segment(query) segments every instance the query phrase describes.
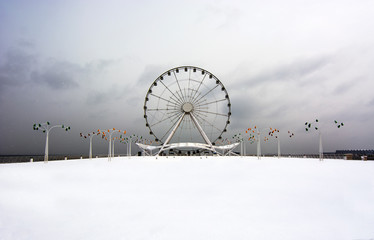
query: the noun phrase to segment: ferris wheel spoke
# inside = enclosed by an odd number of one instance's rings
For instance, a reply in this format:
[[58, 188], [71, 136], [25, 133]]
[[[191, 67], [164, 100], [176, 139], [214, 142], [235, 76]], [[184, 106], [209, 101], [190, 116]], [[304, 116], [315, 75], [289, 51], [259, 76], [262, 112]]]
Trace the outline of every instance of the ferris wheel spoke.
[[217, 85], [211, 89], [198, 99], [194, 99], [193, 103], [195, 104], [199, 104], [200, 101], [206, 96], [219, 86], [220, 85]]
[[152, 127], [161, 123], [167, 120], [171, 120], [169, 119], [171, 118], [179, 114], [180, 113], [176, 113], [170, 116], [166, 116], [168, 117], [162, 119], [155, 123], [149, 126], [151, 126]]
[[226, 101], [226, 99], [220, 99], [222, 100], [218, 100], [206, 103], [197, 104], [196, 107], [198, 108], [199, 107], [208, 105], [213, 104], [224, 101]]
[[181, 114], [180, 114], [177, 116], [173, 118], [174, 119], [170, 121], [172, 122], [171, 126], [165, 133], [161, 138], [160, 140], [162, 141], [174, 127], [178, 120], [182, 117], [183, 117], [183, 113]]
[[176, 109], [165, 108], [167, 109], [162, 108], [150, 109], [149, 108], [146, 110], [151, 111], [174, 111], [178, 109], [174, 108]]
[[188, 102], [192, 102], [193, 92], [194, 94], [194, 89], [193, 89], [189, 87], [187, 90], [188, 94]]
[[184, 103], [183, 102], [183, 100], [179, 98], [162, 82], [164, 81], [160, 81], [165, 88], [179, 101], [176, 101], [180, 104]]
[[189, 95], [188, 101], [191, 102], [192, 102], [193, 97], [194, 93], [196, 90], [192, 88], [189, 88], [188, 91], [192, 93]]
[[193, 101], [194, 100], [197, 93], [199, 93], [199, 90], [204, 81], [206, 76], [207, 76], [206, 72], [203, 77], [198, 86], [194, 95], [191, 99], [192, 103]]
[[189, 76], [187, 89], [188, 95], [188, 101], [190, 101], [189, 91], [190, 87], [191, 77], [191, 69], [192, 71], [191, 67], [189, 71]]
[[182, 93], [182, 89], [179, 83], [179, 81], [177, 77], [177, 73], [176, 75], [175, 72], [173, 72], [175, 80], [177, 83], [179, 90], [179, 92], [177, 90], [176, 92], [180, 98], [181, 102], [186, 101], [182, 98], [184, 97], [179, 94], [180, 91], [181, 95]]
[[177, 109], [178, 109], [178, 106], [176, 105], [172, 105], [166, 104], [166, 107], [171, 107]]
[[207, 107], [198, 107], [200, 108], [195, 108], [195, 111], [200, 111], [209, 110], [209, 108]]
[[188, 89], [187, 91], [185, 87], [184, 89], [184, 93], [186, 101], [187, 103], [188, 99]]
[[152, 93], [149, 94], [155, 97], [165, 101], [174, 105], [174, 106], [178, 106], [178, 101], [177, 103], [174, 99], [170, 98], [171, 99], [175, 101], [176, 102], [173, 102], [162, 97], [154, 94]]
[[195, 110], [198, 112], [203, 112], [209, 114], [213, 114], [214, 115], [228, 117], [228, 115], [227, 114], [223, 114], [214, 112], [199, 110]]
[[[180, 86], [179, 81], [177, 77], [175, 72], [173, 70], [173, 74], [177, 83], [178, 87], [180, 92], [182, 93], [182, 90]], [[181, 100], [185, 101], [185, 99], [183, 99], [183, 96], [180, 96], [177, 90], [177, 93]]]
[[174, 110], [176, 111], [167, 112], [165, 113], [169, 116], [167, 117], [174, 116], [176, 114], [181, 113], [181, 111], [179, 110]]
[[200, 112], [196, 112], [195, 115], [196, 116], [200, 116], [201, 118], [205, 117], [203, 118], [208, 118], [210, 117], [206, 114]]
[[196, 116], [196, 118], [201, 120], [201, 122], [205, 122], [206, 123], [210, 126], [215, 129], [219, 132], [223, 131], [222, 130], [218, 128], [213, 124], [203, 118], [198, 115], [194, 115]]

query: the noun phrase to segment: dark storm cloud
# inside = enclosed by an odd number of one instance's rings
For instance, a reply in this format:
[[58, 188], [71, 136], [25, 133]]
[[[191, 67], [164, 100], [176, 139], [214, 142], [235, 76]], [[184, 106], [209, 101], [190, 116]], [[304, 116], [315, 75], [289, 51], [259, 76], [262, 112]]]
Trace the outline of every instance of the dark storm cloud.
[[113, 87], [106, 90], [93, 90], [89, 92], [88, 91], [86, 103], [90, 106], [103, 106], [107, 104], [110, 104], [110, 102], [119, 100], [120, 99], [124, 96], [128, 96], [121, 93], [123, 93], [118, 86], [113, 86]]
[[102, 73], [106, 69], [116, 63], [118, 61], [112, 60], [100, 60], [92, 61], [82, 66], [82, 65], [64, 61], [53, 60], [49, 60], [47, 65], [39, 72], [33, 72], [31, 77], [33, 81], [37, 83], [44, 84], [52, 89], [59, 90], [64, 90], [69, 89], [76, 88], [81, 86], [80, 82], [86, 83], [88, 82], [98, 74]]
[[[33, 123], [40, 123], [48, 121], [54, 124], [66, 124], [72, 127], [71, 133], [59, 135], [59, 131], [52, 133], [60, 136], [51, 141], [59, 141], [67, 146], [74, 152], [81, 147], [81, 139], [76, 137], [83, 130], [91, 131], [98, 127], [114, 124], [113, 112], [109, 112], [108, 103], [112, 106], [112, 102], [104, 101], [107, 99], [120, 97], [117, 93], [121, 92], [122, 86], [118, 86], [107, 89], [107, 85], [116, 85], [102, 80], [107, 78], [107, 70], [119, 61], [102, 59], [90, 61], [84, 64], [77, 64], [73, 62], [49, 58], [47, 59], [36, 53], [31, 43], [25, 42], [7, 50], [5, 55], [0, 56], [0, 104], [1, 112], [7, 113], [0, 116], [1, 130], [8, 137], [7, 142], [0, 144], [0, 153], [17, 154], [35, 152], [35, 147], [42, 152], [42, 144], [35, 145], [28, 142], [43, 142], [43, 134], [34, 132], [31, 127]], [[87, 107], [86, 97], [91, 97], [97, 105], [93, 104]], [[61, 151], [54, 147], [55, 152]], [[114, 116], [120, 119], [121, 116]]]
[[[84, 65], [81, 65], [65, 61], [61, 61], [53, 59], [44, 60], [33, 53], [32, 43], [27, 41], [21, 41], [16, 48], [9, 49], [6, 54], [2, 63], [0, 63], [0, 89], [2, 90], [7, 86], [13, 86], [22, 85], [26, 83], [32, 83], [37, 86], [45, 86], [51, 89], [58, 90], [66, 90], [79, 87], [81, 82], [86, 82], [98, 75], [114, 64], [115, 64], [119, 61], [113, 60], [100, 60], [92, 61]], [[46, 64], [40, 66], [41, 61]]]
[[[232, 110], [232, 119], [238, 119], [236, 120], [246, 119], [250, 118], [253, 113], [259, 111], [259, 106], [257, 105], [256, 100], [254, 97], [248, 96], [241, 98], [240, 96], [236, 96], [231, 98]], [[235, 127], [238, 125], [238, 121], [231, 121], [232, 123], [231, 127]]]
[[0, 65], [0, 86], [2, 90], [7, 86], [12, 87], [27, 83], [44, 84], [53, 89], [67, 89], [78, 86], [77, 82], [74, 78], [78, 73], [82, 73], [82, 69], [78, 66], [67, 62], [50, 61], [48, 65], [43, 67], [39, 70], [36, 69], [39, 60], [37, 56], [29, 51], [28, 49], [19, 47], [7, 51], [3, 64]]
[[25, 84], [25, 82], [29, 81], [29, 75], [35, 66], [37, 61], [37, 57], [33, 54], [23, 50], [17, 49], [8, 50], [5, 56], [4, 61], [0, 66], [0, 90], [4, 90], [5, 87], [10, 86], [15, 86]]
[[[318, 87], [320, 79], [325, 70], [332, 61], [332, 57], [323, 57], [307, 59], [300, 59], [288, 64], [284, 64], [269, 70], [265, 70], [252, 76], [248, 76], [245, 80], [238, 81], [230, 85], [230, 89], [236, 96], [232, 98], [233, 106], [233, 117], [240, 119], [278, 119], [288, 112], [300, 107], [305, 101], [303, 94], [311, 92], [314, 88], [305, 87], [308, 84], [313, 84], [314, 87]], [[298, 92], [292, 92], [290, 88], [296, 89]]]

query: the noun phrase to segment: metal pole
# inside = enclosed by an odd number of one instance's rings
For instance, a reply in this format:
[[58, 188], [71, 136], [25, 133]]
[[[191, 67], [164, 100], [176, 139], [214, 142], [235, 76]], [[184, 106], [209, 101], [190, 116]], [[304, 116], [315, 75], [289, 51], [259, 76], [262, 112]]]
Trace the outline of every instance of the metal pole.
[[244, 156], [246, 156], [246, 143], [243, 139], [244, 143]]
[[91, 135], [93, 136], [90, 136], [89, 151], [89, 159], [92, 159], [92, 137], [95, 135]]
[[280, 142], [279, 135], [277, 139], [278, 141], [278, 157], [279, 159], [281, 155], [280, 148]]
[[323, 154], [322, 139], [322, 135], [320, 131], [319, 132], [319, 157], [320, 161], [323, 161]]
[[46, 128], [46, 139], [45, 152], [44, 159], [44, 163], [47, 163], [48, 162], [49, 148], [49, 130], [50, 129]]
[[113, 140], [112, 149], [112, 157], [114, 157], [114, 151], [115, 139]]
[[258, 159], [261, 159], [261, 134], [259, 130], [257, 133], [258, 134], [257, 145], [257, 155]]
[[243, 141], [240, 142], [241, 147], [240, 150], [241, 148], [240, 153], [241, 151], [241, 156], [243, 156], [244, 152]]
[[109, 146], [108, 157], [108, 161], [111, 161], [111, 135], [110, 133], [109, 142]]

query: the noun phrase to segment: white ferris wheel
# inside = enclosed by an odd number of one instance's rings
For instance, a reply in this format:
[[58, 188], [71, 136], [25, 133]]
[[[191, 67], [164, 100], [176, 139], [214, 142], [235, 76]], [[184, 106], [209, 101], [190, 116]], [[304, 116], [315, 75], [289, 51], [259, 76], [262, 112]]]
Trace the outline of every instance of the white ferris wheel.
[[215, 152], [215, 142], [222, 138], [222, 134], [227, 131], [227, 127], [230, 123], [231, 109], [231, 102], [227, 90], [221, 81], [211, 73], [201, 68], [192, 66], [182, 66], [168, 70], [155, 79], [150, 87], [146, 95], [144, 103], [144, 117], [150, 133], [160, 145], [159, 153], [167, 149], [180, 148], [200, 148], [210, 150]]

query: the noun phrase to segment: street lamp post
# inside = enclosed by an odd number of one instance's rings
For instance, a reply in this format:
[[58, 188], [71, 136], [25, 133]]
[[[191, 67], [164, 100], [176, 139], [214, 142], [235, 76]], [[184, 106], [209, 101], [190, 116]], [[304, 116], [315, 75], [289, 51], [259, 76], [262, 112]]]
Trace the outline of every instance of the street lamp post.
[[[322, 138], [322, 134], [320, 129], [318, 125], [319, 125], [319, 121], [317, 118], [315, 121], [311, 122], [305, 122], [305, 129], [307, 133], [308, 131], [309, 133], [310, 129], [314, 129], [314, 130], [318, 131], [319, 137], [319, 160], [322, 161], [323, 161], [323, 153]], [[342, 128], [340, 127], [344, 126], [344, 123], [339, 123], [338, 121], [334, 120], [334, 122], [337, 127], [338, 128]]]
[[65, 131], [69, 131], [70, 129], [70, 127], [66, 127], [63, 125], [57, 125], [51, 126], [49, 121], [46, 122], [41, 124], [34, 124], [33, 126], [33, 130], [37, 130], [42, 129], [44, 134], [45, 132], [46, 134], [46, 142], [45, 147], [44, 162], [46, 163], [48, 162], [49, 152], [49, 132], [54, 128], [60, 127], [64, 129]]
[[322, 139], [322, 135], [321, 131], [319, 127], [319, 121], [317, 118], [315, 121], [311, 122], [305, 122], [305, 128], [306, 132], [310, 132], [311, 129], [318, 131], [319, 137], [319, 160], [322, 161], [323, 161], [323, 150]]
[[[260, 159], [261, 159], [261, 135], [262, 131], [267, 130], [269, 130], [269, 135], [272, 136], [280, 131], [278, 129], [274, 129], [271, 127], [260, 130], [256, 127], [258, 126], [254, 126], [253, 128], [249, 128], [244, 132], [247, 134], [249, 134], [249, 136], [248, 140], [251, 144], [255, 142], [256, 140], [257, 146], [257, 158]], [[280, 142], [278, 137], [276, 135], [276, 137], [278, 140], [278, 158], [280, 155]], [[269, 140], [268, 137], [265, 136], [264, 140], [265, 142]]]
[[319, 147], [318, 151], [319, 155], [319, 160], [322, 161], [323, 161], [323, 153], [322, 140], [322, 136], [321, 129], [319, 127], [319, 121], [317, 118], [315, 121], [311, 122], [305, 122], [305, 131], [310, 132], [311, 129], [318, 131], [319, 139]]
[[[268, 134], [271, 137], [275, 137], [277, 140], [278, 154], [278, 158], [282, 157], [281, 156], [280, 143], [280, 130], [278, 129], [274, 129], [270, 127], [270, 130]], [[294, 135], [295, 134], [290, 131], [288, 131], [288, 134], [290, 138], [294, 136]], [[265, 142], [270, 140], [269, 139], [268, 137], [265, 137]]]
[[127, 156], [131, 156], [130, 157], [132, 156], [131, 149], [132, 148], [131, 145], [133, 141], [143, 140], [142, 139], [142, 137], [138, 138], [140, 137], [134, 134], [132, 135], [131, 135], [128, 137], [124, 139], [124, 143], [126, 143], [127, 147]]
[[81, 133], [80, 132], [80, 137], [82, 137], [86, 139], [87, 138], [89, 138], [89, 159], [92, 159], [92, 138], [95, 136], [100, 134], [99, 132], [97, 133], [93, 132], [91, 133], [87, 133], [89, 134], [85, 135]]
[[112, 135], [115, 133], [121, 133], [126, 134], [126, 131], [116, 130], [115, 128], [111, 128], [113, 129], [110, 129], [102, 131], [99, 129], [98, 131], [101, 135], [102, 133], [102, 139], [103, 137], [106, 141], [107, 140], [109, 139], [109, 143], [108, 156], [108, 161], [111, 161], [112, 153]]
[[[255, 140], [257, 143], [257, 158], [260, 159], [261, 159], [261, 132], [257, 127], [257, 126], [252, 127], [254, 128], [248, 128], [246, 131], [247, 135], [249, 133], [250, 135], [248, 139], [251, 142], [249, 143], [253, 143]], [[257, 134], [257, 139], [256, 137]]]
[[237, 133], [239, 134], [235, 134], [232, 138], [237, 142], [240, 142], [240, 154], [241, 156], [245, 155], [245, 143], [243, 146], [244, 140], [244, 139], [242, 135], [240, 134], [242, 133]]
[[[280, 139], [279, 135], [278, 135], [280, 131], [279, 130], [279, 129], [274, 128], [274, 130], [271, 126], [269, 129], [270, 130], [268, 134], [271, 137], [275, 137], [277, 139], [278, 151], [277, 153], [278, 157], [279, 159], [281, 155], [280, 148]], [[268, 137], [265, 137], [265, 142], [270, 140], [269, 139]]]
[[113, 137], [112, 141], [113, 139], [112, 150], [112, 157], [114, 157], [114, 148], [115, 142], [116, 140], [120, 140], [121, 142], [122, 138], [123, 140], [122, 135], [118, 136], [120, 137]]

